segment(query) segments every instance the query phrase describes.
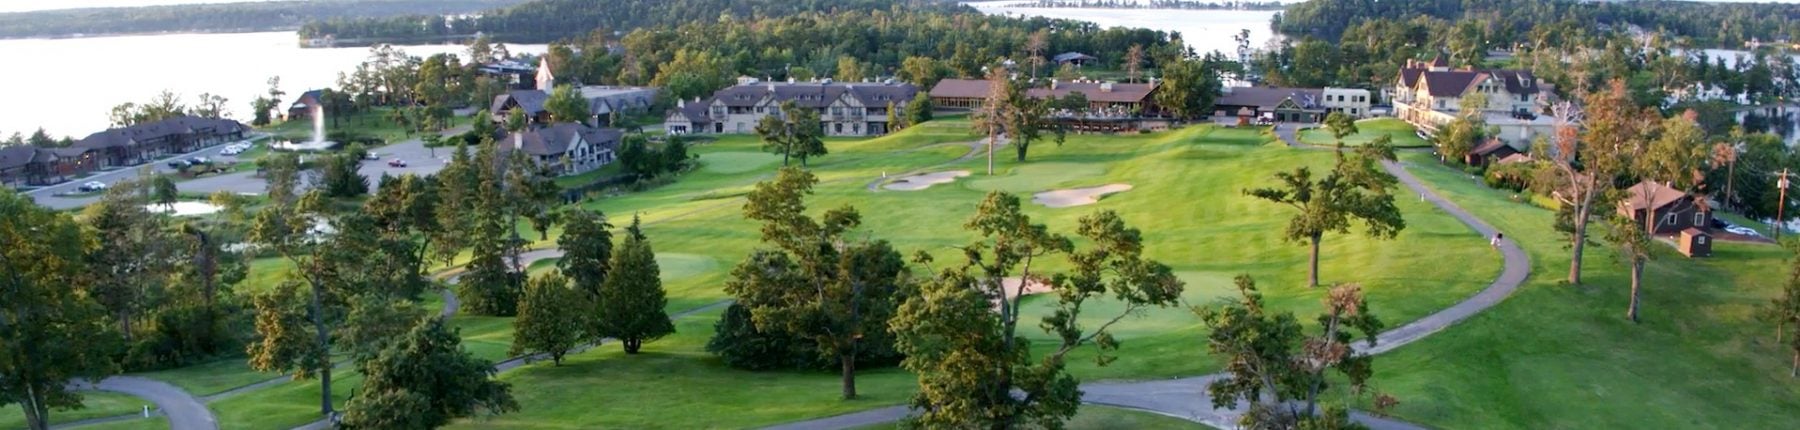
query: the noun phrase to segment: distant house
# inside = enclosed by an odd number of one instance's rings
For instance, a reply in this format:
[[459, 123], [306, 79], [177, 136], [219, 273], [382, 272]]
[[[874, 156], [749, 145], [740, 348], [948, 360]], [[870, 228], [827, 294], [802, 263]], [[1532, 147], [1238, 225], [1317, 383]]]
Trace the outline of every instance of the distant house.
[[[1498, 137], [1518, 150], [1524, 150], [1535, 137], [1549, 133], [1553, 126], [1549, 118], [1536, 114], [1552, 101], [1553, 87], [1527, 70], [1497, 69], [1450, 68], [1447, 56], [1441, 53], [1430, 62], [1409, 61], [1402, 68], [1389, 97], [1394, 107], [1394, 115], [1428, 134], [1432, 134], [1461, 115], [1481, 115], [1487, 124], [1501, 129]], [[1485, 95], [1487, 102], [1480, 113], [1462, 113], [1462, 99], [1475, 94]]]
[[1665, 185], [1649, 181], [1645, 181], [1629, 188], [1627, 195], [1619, 204], [1618, 213], [1640, 224], [1644, 223], [1646, 214], [1656, 219], [1654, 234], [1672, 234], [1688, 228], [1708, 228], [1710, 220], [1710, 210], [1699, 203], [1693, 196]]
[[97, 167], [122, 166], [142, 164], [166, 155], [191, 152], [202, 148], [242, 139], [250, 127], [234, 120], [197, 117], [184, 115], [167, 119], [94, 133], [74, 143], [71, 147], [88, 151], [97, 159]]
[[315, 112], [320, 112], [323, 107], [323, 102], [322, 98], [323, 90], [310, 90], [301, 94], [290, 106], [287, 113], [288, 120], [306, 119], [310, 118]]
[[1314, 123], [1322, 122], [1329, 113], [1342, 112], [1354, 118], [1367, 117], [1370, 113], [1371, 94], [1368, 90], [1349, 88], [1224, 87], [1220, 96], [1214, 103], [1214, 115], [1218, 116], [1263, 119], [1275, 122], [1291, 122]]
[[1053, 56], [1053, 61], [1059, 65], [1068, 64], [1077, 67], [1082, 67], [1094, 62], [1099, 61], [1097, 57], [1077, 52], [1067, 52]]
[[28, 145], [0, 147], [0, 186], [26, 186], [47, 185], [64, 182], [72, 178], [94, 170], [98, 161], [92, 150], [81, 148], [44, 148]]
[[[591, 116], [581, 121], [591, 125], [605, 124], [613, 112], [628, 113], [640, 113], [648, 111], [654, 102], [658, 89], [643, 87], [598, 86], [585, 86], [577, 88], [583, 98], [587, 100]], [[528, 119], [535, 124], [546, 124], [561, 119], [553, 119], [544, 105], [550, 96], [547, 92], [540, 90], [512, 90], [496, 96], [489, 109], [494, 122], [503, 124], [513, 109], [523, 109]]]
[[614, 162], [623, 132], [617, 129], [592, 127], [582, 124], [565, 122], [505, 135], [499, 140], [501, 153], [508, 154], [514, 151], [522, 151], [533, 161], [541, 166], [545, 166], [560, 175], [573, 175], [588, 172]]
[[744, 80], [740, 84], [717, 91], [711, 98], [679, 102], [678, 106], [665, 115], [664, 130], [670, 134], [710, 134], [751, 133], [763, 117], [779, 113], [782, 104], [788, 102], [817, 111], [825, 136], [877, 136], [889, 133], [888, 108], [902, 109], [918, 95], [918, 89], [909, 83], [840, 83], [824, 82], [802, 83], [760, 83]]
[[1522, 156], [1521, 152], [1499, 139], [1490, 139], [1469, 151], [1464, 157], [1465, 164], [1472, 166], [1484, 166], [1492, 162], [1501, 162], [1515, 156]]

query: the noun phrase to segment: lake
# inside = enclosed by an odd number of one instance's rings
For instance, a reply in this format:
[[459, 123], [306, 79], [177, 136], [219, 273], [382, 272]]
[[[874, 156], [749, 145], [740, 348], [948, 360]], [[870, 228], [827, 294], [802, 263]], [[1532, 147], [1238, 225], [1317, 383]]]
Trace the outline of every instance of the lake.
[[[212, 93], [229, 98], [230, 117], [248, 122], [251, 100], [267, 91], [266, 79], [279, 75], [288, 101], [303, 91], [335, 85], [338, 72], [351, 70], [365, 59], [370, 48], [299, 49], [293, 32], [266, 32], [262, 33], [152, 35], [45, 40], [41, 39], [0, 40], [0, 52], [11, 63], [0, 71], [0, 85], [10, 102], [0, 104], [0, 134], [29, 133], [41, 126], [54, 136], [68, 135], [78, 139], [108, 126], [107, 115], [112, 106], [126, 102], [145, 102], [166, 88], [191, 102], [199, 93]], [[466, 49], [459, 45], [401, 46], [409, 54], [422, 57], [440, 53], [461, 53]], [[507, 45], [510, 52], [540, 54], [546, 50], [546, 45]]]
[[1024, 1], [991, 1], [965, 3], [983, 12], [997, 15], [1030, 16], [1091, 21], [1103, 27], [1135, 27], [1180, 33], [1185, 43], [1195, 51], [1202, 54], [1216, 50], [1234, 58], [1238, 46], [1232, 38], [1242, 30], [1250, 29], [1253, 49], [1265, 48], [1273, 37], [1269, 22], [1277, 11], [1199, 10], [1110, 9], [1008, 7]]

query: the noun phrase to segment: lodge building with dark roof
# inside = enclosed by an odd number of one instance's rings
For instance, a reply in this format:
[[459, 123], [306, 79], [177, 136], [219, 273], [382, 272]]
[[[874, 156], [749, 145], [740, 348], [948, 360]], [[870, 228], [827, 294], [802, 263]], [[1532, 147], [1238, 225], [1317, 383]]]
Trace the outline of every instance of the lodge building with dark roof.
[[250, 127], [236, 121], [183, 115], [157, 121], [93, 133], [65, 148], [56, 148], [21, 145], [0, 147], [0, 185], [16, 187], [49, 185], [64, 182], [101, 168], [142, 164], [168, 155], [185, 153], [228, 142], [242, 140]]
[[498, 139], [500, 152], [504, 155], [516, 151], [521, 151], [532, 161], [560, 176], [576, 175], [594, 170], [617, 161], [617, 152], [624, 133], [620, 129], [594, 127], [574, 122], [562, 122], [539, 127], [530, 127], [517, 133], [504, 134]]
[[[1527, 70], [1451, 68], [1447, 56], [1441, 53], [1430, 62], [1409, 60], [1401, 69], [1389, 96], [1394, 108], [1394, 115], [1429, 135], [1463, 115], [1479, 115], [1489, 124], [1501, 129], [1499, 136], [1504, 142], [1519, 150], [1527, 149], [1533, 138], [1548, 132], [1551, 126], [1549, 119], [1537, 115], [1554, 98], [1553, 87]], [[1473, 94], [1484, 94], [1488, 100], [1480, 113], [1462, 112], [1462, 99]]]
[[765, 116], [778, 114], [783, 103], [792, 102], [800, 107], [818, 110], [824, 136], [877, 136], [886, 134], [893, 129], [888, 122], [889, 109], [902, 110], [918, 96], [918, 89], [911, 84], [899, 83], [759, 82], [751, 78], [740, 78], [740, 84], [716, 91], [711, 98], [678, 101], [677, 106], [665, 115], [664, 130], [669, 134], [735, 134], [752, 133], [758, 122]]

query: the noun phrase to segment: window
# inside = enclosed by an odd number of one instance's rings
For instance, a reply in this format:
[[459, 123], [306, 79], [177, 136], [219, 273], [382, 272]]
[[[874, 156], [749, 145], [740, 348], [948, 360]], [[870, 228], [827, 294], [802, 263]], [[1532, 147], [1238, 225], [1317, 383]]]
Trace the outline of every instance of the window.
[[1675, 214], [1671, 213], [1667, 213], [1669, 214], [1665, 214], [1663, 223], [1666, 225], [1675, 225], [1676, 221]]
[[1705, 227], [1705, 222], [1706, 214], [1703, 212], [1697, 212], [1694, 216], [1693, 222], [1693, 226], [1700, 227]]
[[843, 132], [843, 124], [841, 123], [834, 123], [834, 127], [836, 135], [837, 134], [842, 134]]
[[1705, 236], [1699, 236], [1694, 239], [1696, 239], [1696, 243], [1700, 245], [1704, 245], [1707, 244], [1707, 237]]

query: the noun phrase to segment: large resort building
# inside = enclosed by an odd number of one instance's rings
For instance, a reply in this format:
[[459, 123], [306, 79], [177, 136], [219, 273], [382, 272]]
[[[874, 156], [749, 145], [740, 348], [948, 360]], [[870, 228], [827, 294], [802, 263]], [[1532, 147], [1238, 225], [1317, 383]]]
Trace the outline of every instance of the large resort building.
[[93, 133], [66, 148], [44, 148], [27, 145], [0, 148], [0, 183], [9, 186], [34, 186], [61, 183], [100, 168], [143, 164], [168, 155], [185, 153], [216, 145], [243, 139], [249, 127], [234, 120], [184, 116], [176, 117]]
[[1259, 122], [1283, 122], [1320, 123], [1329, 113], [1340, 112], [1355, 118], [1370, 117], [1371, 93], [1365, 89], [1325, 87], [1321, 88], [1239, 87], [1225, 86], [1214, 104], [1214, 116], [1221, 118], [1237, 117], [1240, 123]]
[[500, 139], [499, 149], [504, 155], [516, 151], [522, 151], [530, 160], [560, 176], [576, 175], [594, 170], [616, 161], [616, 156], [623, 132], [617, 129], [592, 127], [575, 123], [560, 123], [541, 127], [532, 127], [517, 133], [509, 133]]
[[[1552, 127], [1549, 118], [1538, 115], [1553, 97], [1552, 87], [1526, 70], [1450, 68], [1446, 57], [1441, 54], [1430, 62], [1409, 61], [1401, 70], [1389, 97], [1394, 107], [1395, 116], [1413, 125], [1426, 134], [1433, 134], [1462, 115], [1478, 115], [1489, 125], [1500, 129], [1499, 139], [1516, 149], [1526, 149], [1535, 137], [1549, 133]], [[1462, 112], [1462, 99], [1476, 94], [1484, 95], [1488, 101], [1479, 113]]]
[[716, 91], [711, 98], [679, 101], [677, 106], [665, 117], [664, 130], [671, 135], [694, 134], [735, 134], [752, 133], [758, 122], [765, 116], [778, 114], [783, 103], [793, 102], [800, 107], [818, 110], [823, 133], [828, 136], [877, 136], [887, 134], [892, 128], [888, 122], [889, 109], [901, 110], [917, 96], [918, 90], [912, 84], [896, 83], [849, 83], [815, 82], [799, 83], [759, 82], [752, 78], [740, 78], [740, 84]]
[[[658, 89], [649, 87], [613, 86], [590, 86], [576, 85], [577, 90], [582, 99], [586, 100], [590, 117], [578, 122], [596, 126], [608, 124], [613, 113], [630, 114], [648, 112], [653, 105]], [[546, 60], [541, 60], [540, 66], [534, 69], [536, 89], [515, 89], [496, 96], [489, 107], [493, 122], [504, 123], [513, 110], [521, 109], [532, 124], [546, 125], [556, 122], [576, 122], [569, 119], [553, 119], [545, 108], [554, 84], [554, 75]]]

